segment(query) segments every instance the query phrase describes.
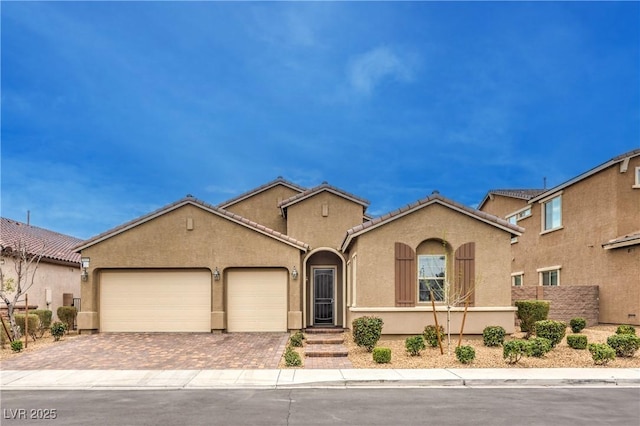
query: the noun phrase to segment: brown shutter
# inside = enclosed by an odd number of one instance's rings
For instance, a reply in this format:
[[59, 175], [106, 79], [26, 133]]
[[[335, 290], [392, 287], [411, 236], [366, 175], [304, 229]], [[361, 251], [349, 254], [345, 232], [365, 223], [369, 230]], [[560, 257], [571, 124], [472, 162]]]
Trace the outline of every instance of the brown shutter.
[[397, 307], [412, 307], [416, 305], [417, 280], [417, 275], [415, 253], [413, 249], [404, 243], [396, 242], [395, 245], [395, 298]]
[[455, 263], [454, 267], [456, 280], [456, 288], [458, 295], [463, 296], [470, 293], [469, 300], [469, 305], [474, 307], [474, 299], [475, 293], [474, 289], [475, 279], [475, 242], [469, 242], [459, 247], [455, 253]]

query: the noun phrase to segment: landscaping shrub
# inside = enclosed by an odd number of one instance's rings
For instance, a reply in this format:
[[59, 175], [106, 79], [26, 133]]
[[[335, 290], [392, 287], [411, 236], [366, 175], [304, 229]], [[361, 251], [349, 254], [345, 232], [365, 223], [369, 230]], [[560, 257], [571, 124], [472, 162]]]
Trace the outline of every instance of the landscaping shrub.
[[526, 353], [527, 348], [526, 345], [526, 341], [517, 339], [505, 342], [503, 346], [503, 357], [508, 364], [516, 364]]
[[51, 334], [54, 338], [54, 341], [59, 341], [62, 336], [63, 336], [66, 329], [66, 325], [60, 321], [56, 321], [51, 325], [50, 330]]
[[23, 342], [20, 340], [13, 340], [15, 341], [11, 342], [11, 349], [15, 352], [21, 352], [23, 348]]
[[468, 364], [472, 362], [475, 358], [475, 351], [473, 347], [464, 345], [455, 348], [455, 354], [458, 361], [464, 364]]
[[586, 326], [586, 321], [584, 318], [580, 317], [575, 317], [570, 320], [569, 324], [571, 328], [573, 333], [580, 333]]
[[[424, 340], [432, 347], [438, 346], [438, 336], [435, 325], [429, 325], [425, 327], [423, 334]], [[441, 325], [439, 327], [440, 340], [443, 341], [445, 337], [444, 329]]]
[[361, 347], [365, 347], [368, 352], [371, 352], [380, 338], [383, 325], [383, 321], [381, 318], [369, 316], [363, 316], [352, 321], [352, 329], [354, 342]]
[[[35, 341], [38, 335], [38, 331], [40, 323], [39, 317], [35, 314], [29, 313], [28, 316], [28, 333], [31, 338]], [[15, 314], [14, 316], [16, 323], [20, 328], [23, 335], [25, 331], [25, 314]]]
[[37, 331], [38, 337], [42, 337], [46, 331], [50, 328], [52, 320], [52, 310], [33, 310], [32, 313], [38, 316], [39, 320], [39, 325]]
[[64, 322], [66, 324], [67, 328], [66, 327], [67, 332], [73, 329], [77, 313], [77, 309], [72, 306], [60, 306], [57, 311], [57, 315], [60, 321]]
[[483, 337], [484, 345], [490, 347], [501, 346], [504, 342], [506, 331], [503, 327], [499, 326], [487, 326], [483, 331]]
[[543, 337], [535, 337], [530, 339], [526, 343], [526, 352], [527, 356], [531, 356], [540, 358], [547, 354], [552, 348], [551, 340]]
[[616, 334], [608, 337], [607, 342], [608, 345], [615, 350], [617, 356], [622, 357], [632, 357], [636, 351], [640, 348], [640, 338], [634, 334]]
[[303, 345], [304, 336], [302, 332], [301, 331], [297, 331], [292, 335], [290, 337], [289, 342], [291, 346], [296, 347], [302, 347]]
[[549, 308], [549, 301], [533, 300], [520, 300], [515, 302], [515, 306], [517, 307], [517, 317], [520, 321], [520, 327], [521, 331], [527, 333], [527, 338], [535, 331], [535, 322], [547, 319]]
[[386, 363], [390, 363], [391, 359], [391, 350], [390, 348], [382, 347], [377, 347], [373, 349], [373, 359], [376, 363], [381, 364]]
[[566, 333], [566, 323], [560, 321], [550, 320], [543, 320], [535, 322], [535, 332], [536, 336], [545, 338], [549, 340], [552, 348], [562, 341]]
[[582, 334], [573, 334], [567, 336], [567, 343], [571, 348], [576, 349], [586, 349], [587, 347], [588, 342], [587, 340], [587, 336]]
[[636, 333], [635, 327], [631, 325], [619, 325], [616, 330], [616, 334], [631, 334], [635, 335]]
[[291, 367], [297, 366], [301, 366], [302, 365], [302, 361], [300, 356], [299, 353], [294, 350], [291, 346], [287, 346], [284, 356], [286, 366]]
[[615, 359], [616, 354], [615, 350], [606, 344], [596, 343], [592, 343], [588, 345], [588, 349], [591, 354], [595, 365], [606, 365], [610, 361]]
[[421, 351], [426, 348], [425, 342], [423, 336], [412, 336], [414, 337], [409, 337], [405, 339], [405, 346], [408, 353], [412, 356], [419, 356]]

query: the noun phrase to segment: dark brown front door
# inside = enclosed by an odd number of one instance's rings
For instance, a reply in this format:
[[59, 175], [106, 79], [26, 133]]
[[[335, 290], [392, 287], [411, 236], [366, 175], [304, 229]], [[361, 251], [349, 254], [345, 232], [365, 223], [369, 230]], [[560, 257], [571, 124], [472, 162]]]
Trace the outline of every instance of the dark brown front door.
[[313, 271], [314, 317], [313, 325], [334, 325], [334, 297], [335, 269], [331, 268], [314, 268]]

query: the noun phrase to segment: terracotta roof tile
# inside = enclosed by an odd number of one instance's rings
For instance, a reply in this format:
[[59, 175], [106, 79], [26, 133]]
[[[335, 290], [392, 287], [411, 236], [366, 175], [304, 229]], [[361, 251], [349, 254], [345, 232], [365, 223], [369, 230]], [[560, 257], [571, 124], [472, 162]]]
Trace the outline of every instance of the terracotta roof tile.
[[546, 191], [543, 189], [495, 189], [489, 191], [489, 194], [501, 195], [506, 197], [517, 198], [525, 200], [528, 200]]
[[640, 231], [635, 231], [637, 232], [630, 233], [623, 236], [618, 237], [609, 241], [602, 245], [606, 249], [620, 247], [625, 247], [633, 245], [640, 244]]
[[285, 208], [293, 204], [323, 191], [329, 191], [360, 204], [365, 208], [369, 206], [370, 202], [367, 200], [350, 193], [331, 185], [324, 181], [322, 184], [295, 195], [279, 203], [279, 207]]
[[302, 192], [307, 189], [287, 180], [280, 176], [279, 176], [274, 180], [272, 181], [239, 195], [223, 202], [216, 206], [220, 208], [225, 208], [236, 203], [268, 189], [275, 186], [280, 184], [288, 187], [297, 191]]
[[225, 218], [236, 222], [260, 232], [304, 250], [310, 250], [309, 245], [272, 229], [224, 209], [195, 198], [191, 196], [188, 196], [175, 202], [160, 208], [150, 213], [118, 226], [91, 238], [76, 245], [73, 249], [78, 251], [139, 225], [174, 209], [182, 206], [186, 204], [191, 204], [209, 211]]
[[3, 249], [8, 248], [14, 248], [21, 240], [25, 243], [29, 253], [35, 255], [42, 253], [42, 258], [51, 260], [75, 263], [80, 264], [80, 254], [73, 251], [73, 247], [83, 240], [80, 239], [6, 218], [1, 218], [0, 239], [0, 243]]

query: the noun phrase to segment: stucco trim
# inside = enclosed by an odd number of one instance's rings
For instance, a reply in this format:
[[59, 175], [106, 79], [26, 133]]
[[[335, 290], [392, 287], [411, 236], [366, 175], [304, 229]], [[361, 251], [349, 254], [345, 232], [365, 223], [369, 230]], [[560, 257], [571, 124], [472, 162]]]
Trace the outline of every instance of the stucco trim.
[[631, 234], [611, 240], [608, 242], [601, 245], [606, 250], [631, 246], [640, 244], [640, 232], [635, 233]]

